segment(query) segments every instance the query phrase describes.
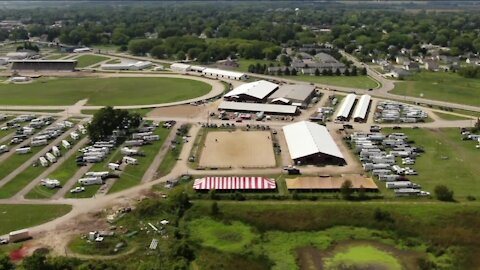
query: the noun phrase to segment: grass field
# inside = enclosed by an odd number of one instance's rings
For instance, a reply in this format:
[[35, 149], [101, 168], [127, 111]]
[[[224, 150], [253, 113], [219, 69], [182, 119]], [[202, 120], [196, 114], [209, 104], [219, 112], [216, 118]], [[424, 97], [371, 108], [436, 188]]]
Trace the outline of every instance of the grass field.
[[447, 113], [436, 112], [432, 112], [436, 115], [442, 119], [447, 120], [453, 120], [451, 121], [460, 120], [470, 120], [471, 118], [464, 117]]
[[153, 133], [160, 136], [160, 140], [148, 145], [143, 146], [139, 149], [146, 154], [144, 157], [137, 157], [139, 164], [135, 165], [127, 165], [122, 173], [120, 178], [116, 180], [116, 181], [109, 191], [109, 193], [117, 192], [131, 187], [139, 184], [143, 176], [153, 161], [156, 155], [164, 143], [166, 143], [165, 140], [171, 130], [165, 128], [159, 127]]
[[[23, 205], [0, 205], [0, 235], [5, 234], [11, 231], [29, 227], [41, 224], [51, 220], [57, 217], [67, 214], [71, 209], [71, 205], [31, 205], [25, 204]], [[19, 213], [21, 213], [21, 218], [19, 217]]]
[[46, 57], [45, 58], [45, 59], [50, 60], [54, 60], [59, 59], [66, 56], [68, 54], [64, 54], [58, 53], [60, 54], [51, 54]]
[[378, 87], [378, 83], [369, 77], [367, 76], [321, 76], [301, 75], [297, 75], [299, 76], [294, 76], [284, 77], [289, 79], [309, 82], [316, 83], [331, 85], [333, 86], [348, 87], [363, 89], [376, 88]]
[[345, 251], [336, 253], [332, 258], [327, 259], [325, 269], [358, 269], [356, 268], [370, 269], [368, 268], [376, 269], [376, 267], [387, 270], [401, 270], [402, 268], [399, 262], [393, 256], [386, 252], [378, 249], [372, 246], [366, 245], [359, 245], [357, 246], [352, 246], [346, 249]]
[[[410, 166], [417, 170], [420, 175], [409, 177], [412, 181], [421, 185], [423, 189], [432, 192], [436, 185], [445, 185], [455, 192], [455, 198], [463, 200], [468, 196], [479, 196], [480, 192], [480, 166], [479, 168], [480, 158], [478, 149], [475, 149], [475, 142], [471, 141], [462, 141], [460, 136], [459, 129], [452, 128], [450, 129], [403, 129], [400, 131], [408, 135], [410, 139], [415, 141], [415, 145], [423, 148], [425, 151], [417, 160], [416, 165]], [[392, 130], [384, 129], [385, 134]]]
[[421, 72], [414, 75], [407, 80], [396, 83], [394, 89], [391, 93], [400, 95], [404, 95], [418, 97], [423, 93], [423, 98], [445, 101], [456, 103], [476, 106], [480, 106], [480, 80], [464, 78], [457, 74], [441, 72]]
[[221, 251], [228, 252], [240, 252], [247, 248], [258, 237], [249, 226], [239, 222], [233, 222], [227, 225], [207, 218], [194, 220], [189, 223], [189, 230], [192, 236], [192, 240], [200, 243], [205, 246], [215, 248]]
[[47, 168], [40, 165], [36, 167], [31, 166], [26, 169], [19, 174], [4, 185], [4, 186], [0, 187], [0, 199], [9, 198], [13, 196], [21, 190], [40, 174], [44, 172]]
[[15, 153], [10, 156], [0, 163], [1, 168], [0, 173], [0, 179], [2, 179], [7, 176], [37, 153], [42, 149], [41, 145], [40, 147], [33, 147], [31, 148], [31, 152], [26, 154], [17, 154]]
[[[182, 137], [183, 136], [176, 136], [176, 141], [179, 142], [174, 150], [168, 151], [165, 157], [164, 157], [157, 170], [157, 176], [160, 177], [169, 174], [176, 164], [180, 154], [181, 154], [185, 142]], [[186, 132], [188, 135], [188, 130]], [[189, 126], [188, 129], [190, 128]]]
[[97, 55], [92, 55], [86, 54], [88, 55], [82, 55], [74, 59], [78, 61], [77, 66], [78, 68], [82, 68], [87, 67], [106, 60], [111, 59], [108, 57]]
[[239, 63], [239, 68], [238, 66], [237, 70], [245, 72], [248, 72], [248, 67], [251, 65], [255, 65], [258, 63], [262, 65], [267, 65], [267, 68], [270, 64], [274, 64], [272, 65], [276, 66], [280, 63], [276, 61], [265, 60], [255, 59], [240, 59], [238, 63]]
[[198, 97], [206, 94], [211, 90], [211, 86], [205, 83], [193, 80], [173, 78], [151, 78], [42, 78], [28, 84], [0, 84], [0, 104], [5, 105], [68, 105], [73, 104], [82, 99], [89, 98], [88, 105], [100, 105], [104, 106], [111, 105], [141, 105], [174, 102]]

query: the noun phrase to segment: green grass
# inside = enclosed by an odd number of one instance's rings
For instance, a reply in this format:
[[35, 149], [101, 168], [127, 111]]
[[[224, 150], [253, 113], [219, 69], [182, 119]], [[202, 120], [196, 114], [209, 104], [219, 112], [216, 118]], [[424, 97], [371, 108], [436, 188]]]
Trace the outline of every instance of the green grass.
[[[15, 130], [13, 129], [10, 129], [6, 130], [0, 130], [0, 138], [2, 138], [11, 134], [15, 132]], [[7, 143], [6, 141], [5, 143]]]
[[82, 239], [81, 237], [77, 237], [68, 244], [68, 248], [72, 251], [79, 254], [92, 255], [113, 255], [120, 254], [127, 251], [130, 247], [124, 246], [120, 252], [115, 253], [114, 251], [116, 244], [121, 242], [126, 243], [121, 237], [117, 236], [104, 237], [104, 241], [100, 242], [91, 241], [87, 241], [87, 239]]
[[54, 60], [59, 59], [66, 56], [68, 54], [51, 54], [46, 57], [45, 58], [45, 59], [50, 60]]
[[42, 145], [38, 147], [33, 147], [31, 148], [31, 152], [26, 154], [19, 154], [13, 153], [10, 157], [6, 158], [3, 162], [0, 163], [1, 170], [0, 171], [0, 179], [4, 178], [14, 171], [18, 167], [27, 161], [42, 149]]
[[78, 61], [77, 66], [78, 68], [82, 68], [87, 67], [106, 60], [111, 59], [108, 57], [97, 55], [82, 55], [74, 59]]
[[368, 76], [322, 76], [300, 75], [296, 76], [285, 76], [281, 78], [283, 78], [308, 82], [324, 84], [335, 86], [357, 88], [362, 89], [377, 88], [379, 84]]
[[153, 144], [143, 146], [139, 149], [146, 154], [144, 157], [136, 157], [139, 163], [140, 164], [134, 165], [127, 165], [122, 173], [120, 178], [115, 181], [114, 185], [110, 189], [108, 193], [112, 193], [120, 191], [131, 187], [139, 184], [143, 176], [153, 161], [156, 155], [164, 143], [166, 138], [171, 130], [164, 128], [157, 128], [153, 133], [160, 136], [160, 140], [153, 143]]
[[21, 190], [40, 174], [44, 172], [48, 168], [39, 165], [36, 167], [30, 166], [8, 182], [0, 188], [0, 199], [9, 198], [13, 196]]
[[267, 65], [267, 67], [271, 64], [275, 65], [273, 66], [278, 66], [276, 65], [280, 63], [276, 61], [265, 60], [255, 59], [239, 59], [238, 64], [239, 62], [239, 68], [238, 66], [237, 70], [245, 72], [248, 72], [248, 67], [251, 65], [255, 65], [258, 63], [262, 65]]
[[[419, 175], [409, 177], [410, 180], [421, 185], [423, 189], [432, 192], [437, 185], [445, 185], [454, 191], [456, 199], [464, 199], [469, 195], [478, 196], [480, 192], [480, 166], [479, 168], [480, 158], [478, 149], [475, 149], [475, 142], [471, 141], [462, 141], [459, 129], [454, 128], [448, 129], [437, 129], [433, 130], [427, 129], [404, 129], [398, 131], [405, 133], [410, 139], [415, 141], [415, 145], [423, 148], [426, 152], [421, 155], [417, 160], [415, 165], [409, 166], [416, 169]], [[392, 130], [385, 129], [384, 132], [388, 134]], [[441, 157], [447, 157], [446, 161]]]
[[206, 218], [198, 219], [189, 222], [188, 227], [192, 237], [191, 237], [193, 241], [200, 243], [204, 246], [214, 248], [224, 252], [232, 252], [236, 253], [241, 252], [248, 248], [258, 236], [253, 232], [251, 227], [240, 222], [231, 222], [229, 225]]
[[24, 204], [22, 205], [0, 205], [0, 235], [5, 234], [11, 231], [22, 229], [41, 224], [66, 214], [71, 210], [71, 205], [32, 205]]
[[[183, 136], [176, 136], [176, 140], [181, 143], [179, 143], [174, 150], [172, 150], [168, 151], [157, 170], [157, 176], [161, 177], [162, 176], [168, 175], [174, 167], [182, 151], [184, 143], [185, 143], [182, 137]], [[187, 133], [188, 135], [188, 130]]]
[[458, 120], [470, 120], [471, 118], [464, 117], [457, 115], [446, 113], [436, 112], [432, 112], [439, 117], [444, 120], [449, 120], [453, 121]]
[[121, 60], [119, 59], [112, 59], [106, 62], [108, 64], [116, 64], [121, 63]]
[[0, 84], [0, 104], [5, 105], [68, 105], [73, 104], [82, 99], [89, 98], [88, 105], [100, 105], [104, 106], [111, 105], [142, 105], [173, 102], [189, 99], [201, 96], [206, 94], [211, 90], [211, 86], [205, 83], [198, 81], [186, 79], [170, 78], [56, 78], [40, 78], [29, 84]]
[[402, 268], [399, 262], [393, 256], [386, 252], [378, 249], [372, 246], [364, 245], [360, 245], [356, 246], [352, 246], [343, 252], [336, 253], [333, 258], [326, 259], [326, 269], [340, 269], [338, 268], [354, 269], [360, 267], [366, 269], [369, 267], [381, 266], [382, 269], [391, 270], [401, 270]]
[[479, 79], [472, 79], [464, 78], [457, 74], [441, 72], [421, 72], [412, 76], [405, 81], [397, 82], [394, 89], [391, 93], [400, 95], [404, 95], [418, 97], [423, 93], [423, 98], [476, 106], [480, 106], [480, 81]]

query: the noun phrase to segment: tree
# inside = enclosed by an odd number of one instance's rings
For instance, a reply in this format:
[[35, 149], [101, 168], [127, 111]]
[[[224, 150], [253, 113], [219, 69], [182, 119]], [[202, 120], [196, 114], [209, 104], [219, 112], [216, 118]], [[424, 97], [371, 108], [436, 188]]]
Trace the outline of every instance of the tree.
[[1, 255], [0, 256], [0, 270], [13, 270], [15, 268], [14, 264], [13, 264], [8, 256], [4, 254], [3, 254]]
[[291, 75], [290, 71], [288, 67], [286, 67], [285, 70], [284, 74], [287, 76]]
[[316, 68], [315, 71], [314, 75], [315, 73], [315, 76], [320, 76], [320, 72], [318, 68]]
[[351, 76], [357, 76], [358, 74], [357, 67], [354, 65], [353, 65], [351, 73]]
[[328, 73], [327, 69], [322, 69], [322, 73], [321, 71], [322, 76], [327, 76], [328, 74]]
[[218, 204], [216, 201], [212, 203], [211, 208], [211, 215], [214, 217], [218, 217], [220, 214], [220, 210], [218, 206]]
[[346, 68], [344, 72], [345, 77], [346, 76], [350, 76], [350, 72], [348, 68]]
[[89, 136], [92, 141], [98, 141], [107, 138], [112, 135], [114, 130], [121, 130], [127, 132], [131, 131], [130, 130], [139, 126], [142, 119], [140, 115], [136, 113], [129, 113], [127, 110], [115, 109], [109, 106], [110, 107], [104, 107], [94, 114], [92, 121], [87, 128]]
[[366, 194], [366, 191], [364, 187], [362, 186], [361, 185], [358, 191], [358, 197], [360, 200], [364, 200], [368, 198]]
[[185, 52], [182, 51], [178, 51], [180, 52], [177, 52], [176, 57], [177, 60], [185, 60], [186, 56]]
[[352, 196], [354, 190], [352, 188], [353, 186], [351, 181], [349, 180], [347, 180], [343, 182], [340, 189], [341, 194], [343, 199], [348, 200], [350, 200]]
[[443, 201], [447, 201], [449, 202], [454, 201], [454, 196], [453, 198], [454, 193], [453, 191], [448, 189], [449, 188], [444, 185], [437, 185], [434, 190], [435, 196], [438, 200]]
[[335, 71], [335, 75], [338, 76], [342, 75], [341, 74], [341, 72], [339, 68], [338, 67]]
[[283, 53], [280, 57], [280, 61], [283, 65], [288, 66], [289, 66], [291, 62], [291, 58], [288, 56], [284, 54]]
[[293, 76], [297, 76], [297, 70], [294, 68], [292, 68], [291, 75]]
[[47, 261], [46, 254], [45, 254], [38, 252], [34, 252], [31, 256], [27, 257], [23, 260], [22, 265], [25, 270], [46, 270], [50, 269], [50, 268]]
[[360, 75], [367, 75], [367, 71], [366, 67], [363, 67], [360, 71]]

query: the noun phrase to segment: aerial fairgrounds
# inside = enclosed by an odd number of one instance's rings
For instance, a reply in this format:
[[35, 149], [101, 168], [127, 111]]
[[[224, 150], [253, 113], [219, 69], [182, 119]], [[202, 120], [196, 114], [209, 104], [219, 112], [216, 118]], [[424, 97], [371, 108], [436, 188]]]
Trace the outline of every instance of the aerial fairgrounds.
[[[153, 59], [115, 54], [102, 54], [84, 49], [58, 57], [47, 54], [38, 59], [11, 59], [3, 75], [7, 78], [0, 87], [1, 102], [0, 161], [0, 204], [10, 206], [5, 213], [21, 211], [25, 218], [21, 221], [11, 217], [1, 228], [0, 235], [15, 242], [32, 238], [25, 247], [46, 246], [63, 255], [69, 240], [81, 234], [96, 232], [88, 237], [100, 243], [108, 235], [99, 235], [98, 231], [108, 230], [107, 223], [99, 221], [90, 214], [106, 210], [108, 220], [113, 221], [140, 198], [147, 197], [155, 190], [166, 196], [169, 188], [181, 184], [195, 199], [205, 199], [214, 194], [223, 198], [277, 199], [287, 200], [299, 195], [311, 199], [337, 200], [345, 187], [355, 194], [378, 200], [408, 200], [429, 201], [435, 185], [448, 183], [448, 179], [441, 179], [438, 174], [452, 175], [451, 168], [462, 171], [462, 176], [478, 182], [478, 168], [464, 164], [460, 160], [478, 159], [478, 135], [463, 133], [470, 140], [462, 141], [459, 128], [472, 127], [477, 118], [468, 114], [449, 113], [464, 120], [445, 120], [436, 115], [435, 103], [407, 101], [401, 97], [394, 99], [384, 90], [394, 84], [386, 80], [379, 81], [381, 87], [371, 90], [353, 89], [294, 81], [287, 77], [275, 77], [249, 74], [182, 63], [159, 62]], [[87, 129], [92, 113], [107, 105], [142, 113], [145, 123], [120, 146], [109, 140], [89, 144]], [[464, 200], [475, 191], [452, 184], [459, 200]], [[439, 132], [433, 144], [424, 138]], [[442, 144], [445, 149], [439, 149], [435, 143]]]

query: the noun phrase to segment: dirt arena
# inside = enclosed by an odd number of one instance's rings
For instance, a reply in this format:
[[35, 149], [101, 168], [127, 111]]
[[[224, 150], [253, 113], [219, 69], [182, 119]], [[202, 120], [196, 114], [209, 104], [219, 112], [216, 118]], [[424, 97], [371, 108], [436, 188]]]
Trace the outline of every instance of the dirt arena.
[[215, 168], [234, 168], [243, 167], [256, 168], [275, 167], [276, 163], [275, 158], [272, 139], [270, 131], [213, 131], [208, 133], [202, 151], [199, 164], [200, 167]]

